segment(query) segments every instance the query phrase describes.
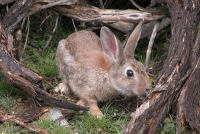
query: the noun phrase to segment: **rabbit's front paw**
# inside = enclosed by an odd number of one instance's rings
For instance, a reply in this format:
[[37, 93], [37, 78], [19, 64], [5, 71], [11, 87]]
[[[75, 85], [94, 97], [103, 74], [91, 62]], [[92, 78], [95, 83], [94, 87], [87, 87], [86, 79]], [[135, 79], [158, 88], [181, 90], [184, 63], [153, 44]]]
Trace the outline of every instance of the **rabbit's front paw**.
[[54, 90], [54, 91], [58, 92], [62, 93], [61, 94], [69, 92], [68, 91], [68, 86], [64, 83], [59, 83], [58, 85]]

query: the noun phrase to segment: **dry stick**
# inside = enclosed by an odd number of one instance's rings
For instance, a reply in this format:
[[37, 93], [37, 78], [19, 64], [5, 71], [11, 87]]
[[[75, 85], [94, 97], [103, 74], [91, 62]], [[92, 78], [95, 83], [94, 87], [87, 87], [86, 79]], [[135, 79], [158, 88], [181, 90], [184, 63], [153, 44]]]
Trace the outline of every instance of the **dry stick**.
[[52, 16], [52, 13], [46, 17], [40, 24], [39, 29], [47, 19]]
[[104, 7], [103, 1], [101, 0], [99, 0], [99, 5], [102, 10]]
[[157, 22], [154, 27], [151, 37], [149, 42], [148, 47], [146, 54], [145, 67], [147, 69], [148, 69], [150, 58], [152, 48], [155, 38], [156, 35], [161, 22], [161, 20], [157, 21]]
[[29, 33], [30, 23], [29, 17], [28, 16], [27, 23], [27, 31], [26, 38], [23, 50], [22, 51], [21, 55], [23, 55], [24, 52], [27, 45], [28, 37]]
[[22, 30], [25, 22], [26, 20], [26, 16], [22, 21], [20, 28]]
[[168, 15], [169, 13], [166, 7], [167, 6], [162, 6], [162, 8], [144, 8], [137, 4], [135, 1], [131, 0], [130, 0], [132, 4], [140, 10], [140, 11], [147, 12], [154, 14], [163, 14]]
[[35, 127], [28, 125], [21, 120], [21, 119], [16, 117], [12, 115], [11, 115], [3, 114], [5, 115], [0, 115], [0, 121], [4, 123], [5, 122], [13, 122], [27, 129], [35, 132], [41, 134], [47, 134], [49, 133], [45, 130], [38, 127]]
[[75, 30], [76, 33], [77, 31], [77, 29], [74, 22], [74, 19], [71, 19]]
[[52, 7], [57, 5], [64, 4], [68, 5], [73, 4], [75, 4], [76, 1], [72, 2], [72, 0], [62, 0], [55, 2], [41, 6], [32, 11], [31, 11], [26, 15], [29, 16], [35, 13], [44, 9]]
[[89, 22], [93, 21], [94, 22], [102, 22], [107, 23], [119, 21], [131, 23], [135, 22], [136, 23], [140, 22], [141, 19], [144, 19], [146, 23], [147, 22], [161, 19], [165, 17], [165, 15], [155, 15], [148, 12], [144, 12], [136, 10], [122, 10], [102, 9], [91, 7], [82, 7], [75, 5], [67, 7], [61, 6], [57, 6], [53, 8], [55, 10], [60, 13], [60, 14], [74, 19], [80, 21]]
[[[43, 49], [44, 50], [48, 47], [51, 40], [53, 36], [51, 34], [46, 44]], [[57, 29], [59, 16], [57, 16], [55, 25], [53, 30], [52, 33], [55, 33], [56, 29]]]

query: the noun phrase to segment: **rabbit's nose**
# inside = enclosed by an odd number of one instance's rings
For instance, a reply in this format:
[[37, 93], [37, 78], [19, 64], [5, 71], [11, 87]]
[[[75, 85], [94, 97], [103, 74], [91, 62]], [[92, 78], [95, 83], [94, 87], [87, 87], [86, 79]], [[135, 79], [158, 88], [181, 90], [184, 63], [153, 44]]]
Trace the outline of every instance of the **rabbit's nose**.
[[145, 89], [145, 90], [142, 95], [144, 97], [145, 97], [149, 94], [150, 90], [151, 89]]
[[141, 95], [141, 97], [146, 97], [148, 94], [147, 90], [144, 90]]

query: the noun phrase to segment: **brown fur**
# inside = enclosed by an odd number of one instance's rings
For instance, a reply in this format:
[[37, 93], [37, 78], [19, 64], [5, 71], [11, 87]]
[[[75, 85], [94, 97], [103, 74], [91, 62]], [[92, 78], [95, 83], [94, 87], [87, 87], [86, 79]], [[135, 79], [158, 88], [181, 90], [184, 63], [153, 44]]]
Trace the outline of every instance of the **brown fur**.
[[[80, 31], [76, 33], [71, 34], [67, 39], [60, 41], [57, 50], [55, 59], [59, 74], [62, 79], [62, 83], [58, 85], [57, 89], [63, 91], [67, 91], [69, 87], [80, 99], [77, 104], [84, 106], [88, 106], [90, 108], [89, 113], [99, 118], [103, 115], [97, 104], [100, 101], [106, 101], [114, 98], [121, 94], [130, 95], [146, 95], [147, 93], [146, 89], [151, 88], [151, 84], [148, 76], [143, 65], [137, 61], [133, 58], [126, 58], [119, 42], [112, 32], [106, 28], [102, 28], [100, 40], [93, 32], [85, 31]], [[133, 70], [135, 76], [128, 78], [126, 75], [127, 68]], [[114, 42], [114, 46], [112, 46]]]

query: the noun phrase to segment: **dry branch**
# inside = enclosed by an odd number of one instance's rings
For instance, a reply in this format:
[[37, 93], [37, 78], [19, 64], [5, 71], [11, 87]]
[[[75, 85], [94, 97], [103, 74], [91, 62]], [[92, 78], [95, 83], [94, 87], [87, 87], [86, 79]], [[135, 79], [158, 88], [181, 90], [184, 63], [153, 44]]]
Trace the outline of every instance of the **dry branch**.
[[11, 3], [17, 1], [15, 0], [0, 0], [0, 5], [3, 5]]
[[[49, 4], [41, 5], [40, 3], [39, 5], [36, 3], [37, 4], [36, 9], [33, 4], [32, 10], [33, 11], [31, 11], [26, 15], [29, 16], [35, 13], [44, 9], [46, 9], [54, 6], [61, 5], [69, 5], [74, 4], [77, 2], [74, 0], [61, 0], [59, 1], [46, 1], [45, 2], [49, 2]], [[44, 1], [38, 1], [40, 2], [44, 2]]]
[[55, 10], [61, 14], [68, 17], [72, 18], [78, 21], [91, 22], [101, 22], [108, 23], [117, 22], [119, 21], [133, 23], [133, 22], [138, 23], [140, 22], [140, 20], [144, 19], [145, 22], [147, 22], [161, 19], [165, 17], [165, 15], [155, 15], [147, 12], [143, 12], [136, 10], [115, 10], [107, 9], [107, 10], [91, 7], [82, 7], [74, 5], [69, 5], [71, 6], [64, 6], [66, 7], [61, 6], [57, 6], [53, 9]]
[[[60, 13], [74, 19], [79, 21], [92, 22], [97, 22], [101, 23], [103, 22], [110, 26], [115, 28], [125, 33], [129, 33], [133, 28], [134, 24], [132, 23], [138, 23], [141, 19], [145, 18], [145, 21], [151, 21], [160, 19], [164, 17], [166, 15], [155, 15], [150, 13], [145, 10], [146, 12], [134, 10], [118, 10], [100, 9], [89, 6], [85, 7], [75, 6], [76, 0], [58, 0], [60, 1], [52, 0], [35, 0], [37, 1], [32, 0], [32, 2], [28, 1], [22, 1], [25, 3], [21, 4], [20, 1], [21, 0], [17, 0], [14, 5], [4, 17], [3, 22], [3, 24], [8, 32], [9, 32], [15, 29], [17, 25], [21, 20], [22, 19], [35, 13], [47, 8], [52, 9], [55, 5], [55, 9]], [[154, 23], [150, 22], [149, 24], [145, 24], [143, 30], [145, 32], [142, 32], [141, 37], [145, 37], [151, 35], [152, 29]], [[169, 25], [170, 21], [165, 19], [165, 20], [161, 22], [161, 26], [159, 30]], [[62, 7], [62, 8], [57, 5], [61, 5], [65, 7]], [[11, 19], [11, 21], [10, 22], [7, 20]], [[67, 5], [73, 5], [71, 6], [65, 6]], [[12, 12], [16, 10], [18, 12]]]
[[27, 129], [35, 132], [41, 134], [47, 134], [49, 133], [45, 130], [38, 127], [34, 127], [30, 125], [27, 125], [27, 124], [23, 122], [24, 121], [19, 118], [15, 116], [11, 115], [3, 114], [5, 115], [0, 115], [0, 122], [7, 123], [5, 122], [15, 123]]
[[145, 64], [145, 68], [148, 69], [150, 60], [151, 52], [154, 41], [159, 27], [160, 25], [160, 21], [158, 21], [155, 25], [153, 31], [149, 42], [148, 47], [146, 54]]
[[10, 32], [10, 31], [14, 30], [17, 25], [26, 15], [31, 5], [33, 5], [34, 1], [35, 0], [17, 0], [11, 8], [3, 18], [3, 21], [2, 22], [5, 29], [9, 34]]
[[140, 10], [140, 11], [147, 12], [154, 14], [161, 14], [162, 15], [163, 14], [168, 16], [169, 14], [167, 7], [167, 6], [158, 7], [152, 8], [144, 8], [137, 4], [135, 1], [131, 0], [130, 0], [132, 4]]

